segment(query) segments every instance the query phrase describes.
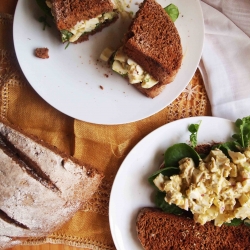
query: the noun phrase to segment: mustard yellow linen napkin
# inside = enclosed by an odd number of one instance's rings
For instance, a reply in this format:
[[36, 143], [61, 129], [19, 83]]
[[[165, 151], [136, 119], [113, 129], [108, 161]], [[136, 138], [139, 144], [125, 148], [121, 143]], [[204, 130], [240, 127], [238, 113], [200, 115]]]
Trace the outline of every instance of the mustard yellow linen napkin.
[[76, 120], [65, 115], [55, 109], [45, 102], [32, 88], [23, 75], [18, 65], [15, 55], [12, 39], [12, 16], [0, 14], [0, 116], [19, 126], [27, 132], [34, 134], [45, 141], [56, 146], [61, 150], [95, 167], [99, 170], [104, 172], [105, 176], [104, 180], [97, 192], [93, 197], [81, 210], [76, 213], [74, 217], [59, 230], [45, 238], [28, 240], [24, 244], [58, 243], [92, 249], [97, 249], [110, 250], [115, 248], [111, 235], [108, 218], [108, 209], [109, 197], [112, 184], [120, 165], [130, 150], [145, 136], [152, 131], [161, 126], [172, 121], [186, 117], [210, 115], [210, 105], [198, 70], [192, 80], [187, 87], [173, 103], [160, 112], [150, 117], [140, 121], [123, 125], [116, 125], [112, 126], [91, 124], [83, 121]]

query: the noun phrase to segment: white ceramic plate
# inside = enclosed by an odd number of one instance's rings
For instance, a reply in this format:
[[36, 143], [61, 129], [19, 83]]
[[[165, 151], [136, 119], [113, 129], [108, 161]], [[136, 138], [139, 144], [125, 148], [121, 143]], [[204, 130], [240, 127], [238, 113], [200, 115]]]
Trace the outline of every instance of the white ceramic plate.
[[[19, 0], [15, 11], [13, 32], [15, 51], [22, 70], [28, 81], [39, 95], [51, 105], [60, 111], [74, 118], [95, 124], [120, 124], [132, 122], [151, 116], [168, 105], [182, 92], [194, 74], [200, 59], [202, 50], [204, 33], [203, 18], [199, 0], [158, 0], [164, 7], [171, 3], [177, 4], [181, 14], [175, 23], [181, 37], [184, 55], [182, 66], [174, 82], [168, 85], [162, 94], [153, 100], [144, 96], [127, 83], [125, 79], [111, 71], [107, 65], [97, 60], [105, 47], [117, 48], [128, 23], [122, 18], [117, 22], [90, 38], [90, 40], [76, 45], [72, 44], [65, 50], [65, 44], [61, 44], [57, 31], [55, 27], [42, 29], [42, 24], [36, 20], [43, 14], [34, 1], [26, 0]], [[43, 60], [34, 56], [34, 50], [39, 47], [49, 47], [49, 59]], [[123, 0], [123, 6], [129, 6], [126, 10], [135, 12], [138, 8], [138, 4], [142, 0]]]
[[226, 119], [211, 117], [194, 117], [180, 120], [167, 124], [157, 129], [148, 135], [137, 144], [131, 151], [125, 159], [120, 168], [117, 174], [114, 182], [112, 188], [109, 207], [109, 214], [110, 226], [114, 242], [117, 250], [126, 250], [130, 249], [137, 250], [142, 249], [139, 241], [137, 238], [135, 223], [137, 214], [140, 208], [145, 207], [151, 207], [155, 205], [152, 201], [153, 189], [147, 180], [150, 175], [158, 169], [163, 160], [163, 154], [168, 147], [176, 143], [183, 142], [189, 143], [190, 132], [188, 130], [188, 126], [193, 123], [197, 123], [202, 120], [198, 134], [198, 144], [228, 141], [234, 132], [234, 123]]

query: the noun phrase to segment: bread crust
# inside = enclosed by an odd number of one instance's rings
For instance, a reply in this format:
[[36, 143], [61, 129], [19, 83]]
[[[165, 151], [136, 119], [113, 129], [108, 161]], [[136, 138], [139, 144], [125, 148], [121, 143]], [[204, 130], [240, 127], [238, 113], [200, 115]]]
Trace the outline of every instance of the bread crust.
[[181, 65], [183, 55], [182, 54], [181, 38], [180, 37], [178, 31], [168, 15], [159, 3], [154, 0], [145, 0], [141, 5], [135, 16], [125, 37], [125, 42], [123, 48], [124, 53], [138, 64], [147, 72], [155, 78], [158, 82], [154, 87], [147, 89], [142, 88], [139, 84], [134, 84], [134, 87], [147, 96], [153, 98], [161, 93], [165, 85], [173, 81]]
[[103, 13], [113, 11], [114, 7], [114, 6], [110, 0], [51, 0], [52, 6], [51, 10], [53, 15], [54, 16], [56, 25], [59, 30], [68, 30], [74, 26], [78, 22], [84, 20], [88, 20], [97, 16]]
[[142, 208], [137, 215], [136, 227], [138, 238], [145, 250], [165, 250], [169, 249], [192, 250], [208, 249], [235, 250], [247, 250], [250, 246], [250, 228], [243, 225], [239, 226], [226, 226], [216, 227], [212, 222], [208, 222], [203, 226], [194, 222], [194, 220], [187, 217], [165, 213], [159, 209], [155, 208]]
[[141, 83], [133, 84], [133, 86], [143, 94], [146, 96], [150, 98], [154, 98], [160, 94], [163, 90], [165, 88], [165, 84], [161, 84], [160, 82], [158, 83], [152, 87], [150, 88], [143, 88], [141, 85]]

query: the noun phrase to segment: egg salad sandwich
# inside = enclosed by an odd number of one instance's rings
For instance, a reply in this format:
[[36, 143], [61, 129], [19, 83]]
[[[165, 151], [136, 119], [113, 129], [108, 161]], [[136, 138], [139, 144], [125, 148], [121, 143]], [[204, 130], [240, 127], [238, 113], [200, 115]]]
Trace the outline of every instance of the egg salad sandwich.
[[177, 73], [181, 66], [182, 58], [182, 50], [181, 39], [175, 24], [162, 6], [154, 0], [144, 0], [140, 5], [138, 10], [133, 18], [128, 30], [125, 35], [123, 44], [110, 56], [110, 50], [106, 49], [103, 52], [100, 57], [104, 62], [108, 57], [108, 62], [110, 63], [113, 70], [123, 76], [125, 76], [132, 85], [147, 97], [153, 98], [160, 94], [167, 84], [173, 81]]
[[[46, 0], [46, 5], [50, 10], [56, 25], [57, 29], [60, 31], [61, 35], [62, 42], [78, 43], [89, 39], [89, 35], [92, 35], [113, 23], [118, 19], [118, 12], [114, 4], [109, 0], [70, 0], [66, 1], [62, 0]], [[42, 5], [41, 0], [37, 0], [40, 6]]]

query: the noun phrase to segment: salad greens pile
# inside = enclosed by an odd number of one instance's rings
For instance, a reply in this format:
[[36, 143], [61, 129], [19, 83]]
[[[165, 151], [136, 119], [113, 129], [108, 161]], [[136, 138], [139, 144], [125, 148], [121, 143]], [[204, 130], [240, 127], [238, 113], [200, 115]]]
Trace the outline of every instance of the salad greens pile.
[[51, 27], [51, 26], [47, 20], [49, 19], [47, 18], [53, 18], [53, 16], [52, 16], [50, 8], [48, 7], [45, 1], [46, 0], [36, 0], [37, 3], [41, 10], [43, 11], [44, 15], [40, 17], [39, 17], [38, 21], [42, 23], [43, 23], [43, 29], [44, 31], [46, 27]]
[[164, 8], [164, 9], [168, 14], [172, 21], [175, 22], [176, 20], [179, 16], [179, 12], [178, 7], [173, 4], [169, 4], [169, 5]]
[[[188, 126], [188, 131], [191, 133], [190, 138], [190, 145], [185, 143], [179, 143], [175, 144], [167, 149], [164, 154], [164, 167], [153, 173], [148, 179], [149, 183], [155, 187], [153, 180], [155, 179], [157, 175], [161, 173], [163, 175], [169, 177], [180, 173], [178, 162], [182, 159], [186, 157], [192, 158], [196, 166], [198, 166], [199, 162], [204, 156], [195, 151], [195, 147], [197, 146], [197, 138], [198, 132], [201, 122], [197, 124], [192, 124]], [[237, 152], [243, 152], [246, 148], [250, 146], [250, 116], [235, 120], [235, 129], [236, 133], [232, 135], [232, 140], [224, 143], [216, 144], [211, 149], [218, 148], [221, 150], [230, 158], [229, 154], [226, 152], [229, 150]], [[155, 197], [155, 203], [156, 207], [160, 208], [165, 212], [180, 215], [188, 213], [174, 204], [168, 204], [165, 200], [165, 193], [157, 189]], [[229, 223], [224, 223], [227, 225], [235, 226], [239, 225], [243, 223], [248, 226], [250, 226], [250, 220], [246, 219], [243, 221], [240, 219], [235, 218]]]
[[197, 145], [197, 138], [198, 132], [200, 125], [201, 122], [197, 124], [191, 124], [188, 128], [189, 132], [191, 132], [190, 139], [190, 141], [192, 145], [192, 147], [196, 147]]

